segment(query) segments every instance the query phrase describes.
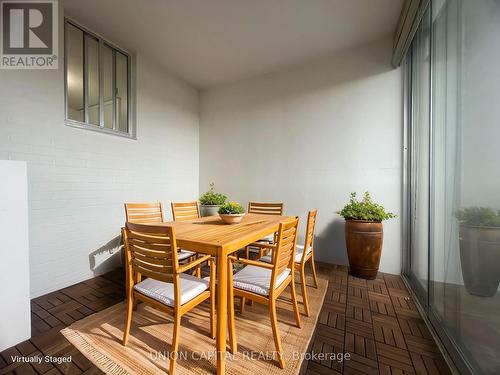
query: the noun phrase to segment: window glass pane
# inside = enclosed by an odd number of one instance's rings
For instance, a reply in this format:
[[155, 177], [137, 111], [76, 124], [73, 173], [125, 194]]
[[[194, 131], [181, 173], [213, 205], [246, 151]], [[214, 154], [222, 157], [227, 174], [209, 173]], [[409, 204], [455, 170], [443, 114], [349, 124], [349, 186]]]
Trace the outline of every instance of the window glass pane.
[[113, 50], [108, 46], [104, 44], [103, 53], [103, 63], [104, 97], [104, 127], [109, 129], [113, 129]]
[[410, 157], [412, 178], [411, 189], [411, 220], [410, 235], [412, 239], [411, 250], [411, 272], [417, 293], [424, 304], [427, 304], [428, 257], [429, 217], [429, 137], [430, 125], [429, 120], [430, 106], [430, 12], [427, 11], [415, 36], [411, 51], [412, 81], [412, 103], [411, 134], [412, 144]]
[[128, 132], [128, 58], [123, 54], [117, 51], [116, 54], [116, 106], [117, 126], [117, 130], [124, 132]]
[[432, 30], [433, 39], [432, 46], [432, 71], [433, 109], [432, 114], [433, 128], [432, 161], [434, 185], [432, 192], [432, 204], [433, 232], [430, 263], [431, 306], [437, 316], [446, 317], [446, 324], [452, 324], [457, 319], [457, 315], [450, 306], [448, 296], [455, 294], [455, 286], [461, 283], [460, 266], [458, 253], [459, 233], [459, 228], [454, 214], [460, 209], [457, 199], [459, 190], [456, 181], [459, 175], [459, 169], [455, 159], [459, 152], [459, 133], [457, 125], [460, 118], [458, 104], [461, 100], [459, 96], [460, 86], [458, 56], [459, 58], [459, 36], [458, 27], [459, 1], [455, 0], [448, 1], [440, 0], [432, 4], [433, 21]]
[[67, 115], [69, 119], [84, 122], [84, 106], [83, 71], [83, 32], [79, 29], [69, 24], [66, 24], [66, 55], [67, 70], [66, 74], [67, 88]]
[[[497, 143], [500, 138], [500, 74], [500, 2], [496, 0], [432, 0], [432, 18], [425, 16], [413, 41], [411, 64], [412, 108], [410, 142], [410, 179], [411, 187], [410, 208], [412, 219], [409, 239], [411, 243], [411, 275], [418, 280], [410, 285], [418, 291], [418, 283], [425, 285], [428, 277], [428, 316], [461, 373], [488, 374], [500, 374], [500, 196], [500, 148]], [[430, 56], [428, 46], [430, 25], [432, 39]], [[429, 88], [432, 92], [429, 110]], [[429, 274], [425, 272], [428, 263]]]
[[88, 86], [88, 115], [89, 117], [88, 122], [95, 125], [100, 125], [100, 110], [99, 87], [99, 42], [94, 38], [86, 35], [87, 55], [87, 65], [86, 63]]
[[432, 62], [433, 104], [433, 189], [433, 232], [436, 233], [431, 251], [431, 308], [438, 323], [473, 368], [473, 374], [500, 374], [500, 208], [500, 150], [498, 146], [500, 137], [500, 74], [500, 2], [496, 0], [470, 0], [433, 1], [433, 58]]
[[66, 46], [67, 82], [67, 118], [73, 120], [87, 124], [98, 126], [102, 126], [107, 129], [125, 133], [129, 133], [129, 59], [127, 55], [118, 51], [99, 38], [67, 22], [66, 27], [65, 42]]

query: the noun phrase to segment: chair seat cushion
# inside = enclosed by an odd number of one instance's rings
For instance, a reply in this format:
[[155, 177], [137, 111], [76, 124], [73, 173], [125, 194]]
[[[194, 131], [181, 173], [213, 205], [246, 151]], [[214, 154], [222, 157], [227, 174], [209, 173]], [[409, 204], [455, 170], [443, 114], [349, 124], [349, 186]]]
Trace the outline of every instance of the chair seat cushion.
[[[296, 245], [295, 261], [296, 263], [300, 263], [302, 260], [303, 255], [304, 251], [304, 246], [302, 245]], [[309, 245], [308, 247], [307, 254], [311, 253], [312, 251], [312, 246]]]
[[[269, 295], [269, 291], [271, 279], [272, 270], [261, 267], [249, 265], [234, 274], [233, 279], [233, 286], [236, 288], [241, 289], [258, 294], [266, 296]], [[290, 269], [286, 269], [276, 278], [276, 288], [280, 286], [291, 272]]]
[[254, 247], [249, 247], [249, 252], [254, 253], [259, 253], [261, 249], [262, 248]]
[[258, 259], [260, 261], [268, 263], [272, 263], [272, 252], [270, 253], [269, 254]]
[[181, 248], [179, 252], [178, 250], [178, 261], [182, 261], [187, 259], [195, 255], [196, 253], [194, 252], [182, 249]]
[[269, 235], [268, 235], [258, 240], [257, 242], [266, 242], [270, 243], [274, 242], [274, 233]]
[[[164, 304], [170, 306], [174, 306], [174, 287], [173, 283], [169, 283], [149, 278], [133, 286], [135, 290]], [[181, 299], [180, 304], [183, 305], [199, 295], [209, 288], [209, 281], [204, 279], [200, 279], [187, 274], [180, 274], [179, 277]]]
[[[260, 239], [257, 241], [255, 242], [262, 243], [273, 243], [274, 241], [274, 233]], [[259, 253], [261, 249], [262, 248], [249, 246], [249, 251], [253, 253]]]
[[[296, 245], [296, 249], [295, 260], [296, 263], [300, 263], [302, 260], [303, 253], [304, 249], [304, 245]], [[268, 263], [272, 263], [272, 253], [269, 253], [269, 254], [263, 257], [259, 258], [259, 260]], [[309, 246], [307, 254], [308, 254], [312, 251], [312, 247], [310, 246]]]

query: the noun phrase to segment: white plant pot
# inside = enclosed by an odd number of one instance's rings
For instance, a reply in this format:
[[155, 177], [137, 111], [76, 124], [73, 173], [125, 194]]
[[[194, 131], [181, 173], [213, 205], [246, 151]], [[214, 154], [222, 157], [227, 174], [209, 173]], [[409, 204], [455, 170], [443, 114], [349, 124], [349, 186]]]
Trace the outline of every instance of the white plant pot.
[[210, 216], [214, 216], [218, 215], [218, 211], [221, 206], [219, 205], [200, 205], [200, 213], [202, 217]]

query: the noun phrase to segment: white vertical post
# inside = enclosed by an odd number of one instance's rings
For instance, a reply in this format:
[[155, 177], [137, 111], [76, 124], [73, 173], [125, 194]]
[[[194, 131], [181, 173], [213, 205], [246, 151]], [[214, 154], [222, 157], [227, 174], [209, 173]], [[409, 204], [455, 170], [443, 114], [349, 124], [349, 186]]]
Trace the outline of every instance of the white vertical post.
[[27, 168], [25, 162], [0, 160], [0, 302], [0, 351], [10, 347], [30, 338], [31, 334], [30, 303], [30, 287], [29, 254]]

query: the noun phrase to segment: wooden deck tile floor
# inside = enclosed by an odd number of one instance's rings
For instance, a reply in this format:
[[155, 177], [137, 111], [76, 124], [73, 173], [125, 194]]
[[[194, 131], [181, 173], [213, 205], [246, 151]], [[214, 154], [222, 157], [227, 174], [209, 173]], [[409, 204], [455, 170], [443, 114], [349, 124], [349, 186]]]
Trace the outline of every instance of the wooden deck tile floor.
[[[383, 375], [410, 374], [451, 374], [447, 365], [410, 296], [400, 276], [379, 273], [377, 279], [368, 281], [348, 275], [347, 268], [342, 266], [330, 266], [328, 270], [321, 270], [329, 274], [329, 284], [326, 297], [320, 314], [312, 347], [312, 352], [326, 354], [321, 358], [312, 358], [307, 365], [306, 375], [347, 374], [379, 374]], [[327, 353], [349, 353], [349, 360], [339, 361], [323, 360]]]
[[[328, 289], [311, 346], [311, 358], [305, 365], [307, 375], [362, 374], [402, 375], [407, 374], [451, 374], [431, 335], [412, 301], [400, 277], [395, 275], [381, 274], [373, 281], [361, 280], [348, 275], [346, 267], [322, 264], [318, 264], [318, 272], [329, 279]], [[123, 269], [112, 272], [37, 298], [32, 301], [32, 338], [0, 353], [0, 374], [102, 374], [100, 370], [90, 362], [58, 332], [75, 321], [102, 310], [124, 299], [123, 287], [124, 283]], [[35, 356], [72, 357], [72, 363], [14, 363], [11, 356], [31, 357]], [[342, 361], [336, 360], [335, 354], [351, 358]]]

